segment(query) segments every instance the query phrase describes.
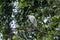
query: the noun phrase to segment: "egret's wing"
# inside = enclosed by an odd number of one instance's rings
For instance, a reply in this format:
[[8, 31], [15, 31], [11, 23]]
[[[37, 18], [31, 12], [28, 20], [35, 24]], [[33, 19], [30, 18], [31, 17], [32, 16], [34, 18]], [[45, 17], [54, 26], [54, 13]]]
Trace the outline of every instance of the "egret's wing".
[[33, 24], [36, 28], [37, 26], [37, 21], [38, 20], [34, 19]]

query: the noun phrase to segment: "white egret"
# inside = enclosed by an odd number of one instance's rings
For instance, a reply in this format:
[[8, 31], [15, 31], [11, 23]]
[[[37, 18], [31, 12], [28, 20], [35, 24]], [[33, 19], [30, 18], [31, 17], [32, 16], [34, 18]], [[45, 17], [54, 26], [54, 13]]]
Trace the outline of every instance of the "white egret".
[[28, 20], [26, 21], [32, 22], [30, 23], [34, 25], [33, 26], [37, 27], [37, 21], [35, 17], [36, 16], [31, 15], [27, 15]]

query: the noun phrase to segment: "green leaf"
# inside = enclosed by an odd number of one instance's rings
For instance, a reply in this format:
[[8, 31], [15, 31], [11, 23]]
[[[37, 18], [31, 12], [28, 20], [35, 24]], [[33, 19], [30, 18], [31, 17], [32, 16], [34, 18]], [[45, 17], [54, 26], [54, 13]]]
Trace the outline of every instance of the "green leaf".
[[2, 11], [2, 6], [0, 4], [0, 14]]

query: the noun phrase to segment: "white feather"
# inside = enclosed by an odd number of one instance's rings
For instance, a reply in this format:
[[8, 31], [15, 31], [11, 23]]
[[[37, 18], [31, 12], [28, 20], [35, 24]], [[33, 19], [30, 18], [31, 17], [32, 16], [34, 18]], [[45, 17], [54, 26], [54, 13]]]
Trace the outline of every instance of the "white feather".
[[28, 15], [28, 18], [33, 25], [37, 27], [37, 21], [35, 17], [36, 16], [30, 15]]

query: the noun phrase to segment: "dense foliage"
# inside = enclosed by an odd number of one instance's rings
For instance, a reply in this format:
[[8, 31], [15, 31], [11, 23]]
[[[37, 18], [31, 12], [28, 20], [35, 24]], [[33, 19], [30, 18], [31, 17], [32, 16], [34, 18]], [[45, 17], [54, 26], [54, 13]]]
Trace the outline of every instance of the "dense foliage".
[[[1, 40], [60, 40], [60, 0], [4, 0], [0, 0], [0, 33], [2, 34], [1, 38], [3, 39]], [[33, 26], [29, 26], [31, 25], [27, 24], [27, 18], [26, 17], [27, 15], [31, 15], [35, 16], [35, 17], [37, 21], [37, 27], [36, 28]], [[16, 20], [14, 22], [16, 21], [16, 26], [15, 24], [16, 28], [12, 28], [11, 29], [10, 24], [12, 20]], [[14, 34], [13, 32], [15, 31], [15, 33], [17, 32], [17, 34]], [[17, 4], [14, 4], [15, 1], [16, 1]], [[14, 15], [12, 18], [12, 13]], [[14, 11], [15, 9], [15, 13]]]

